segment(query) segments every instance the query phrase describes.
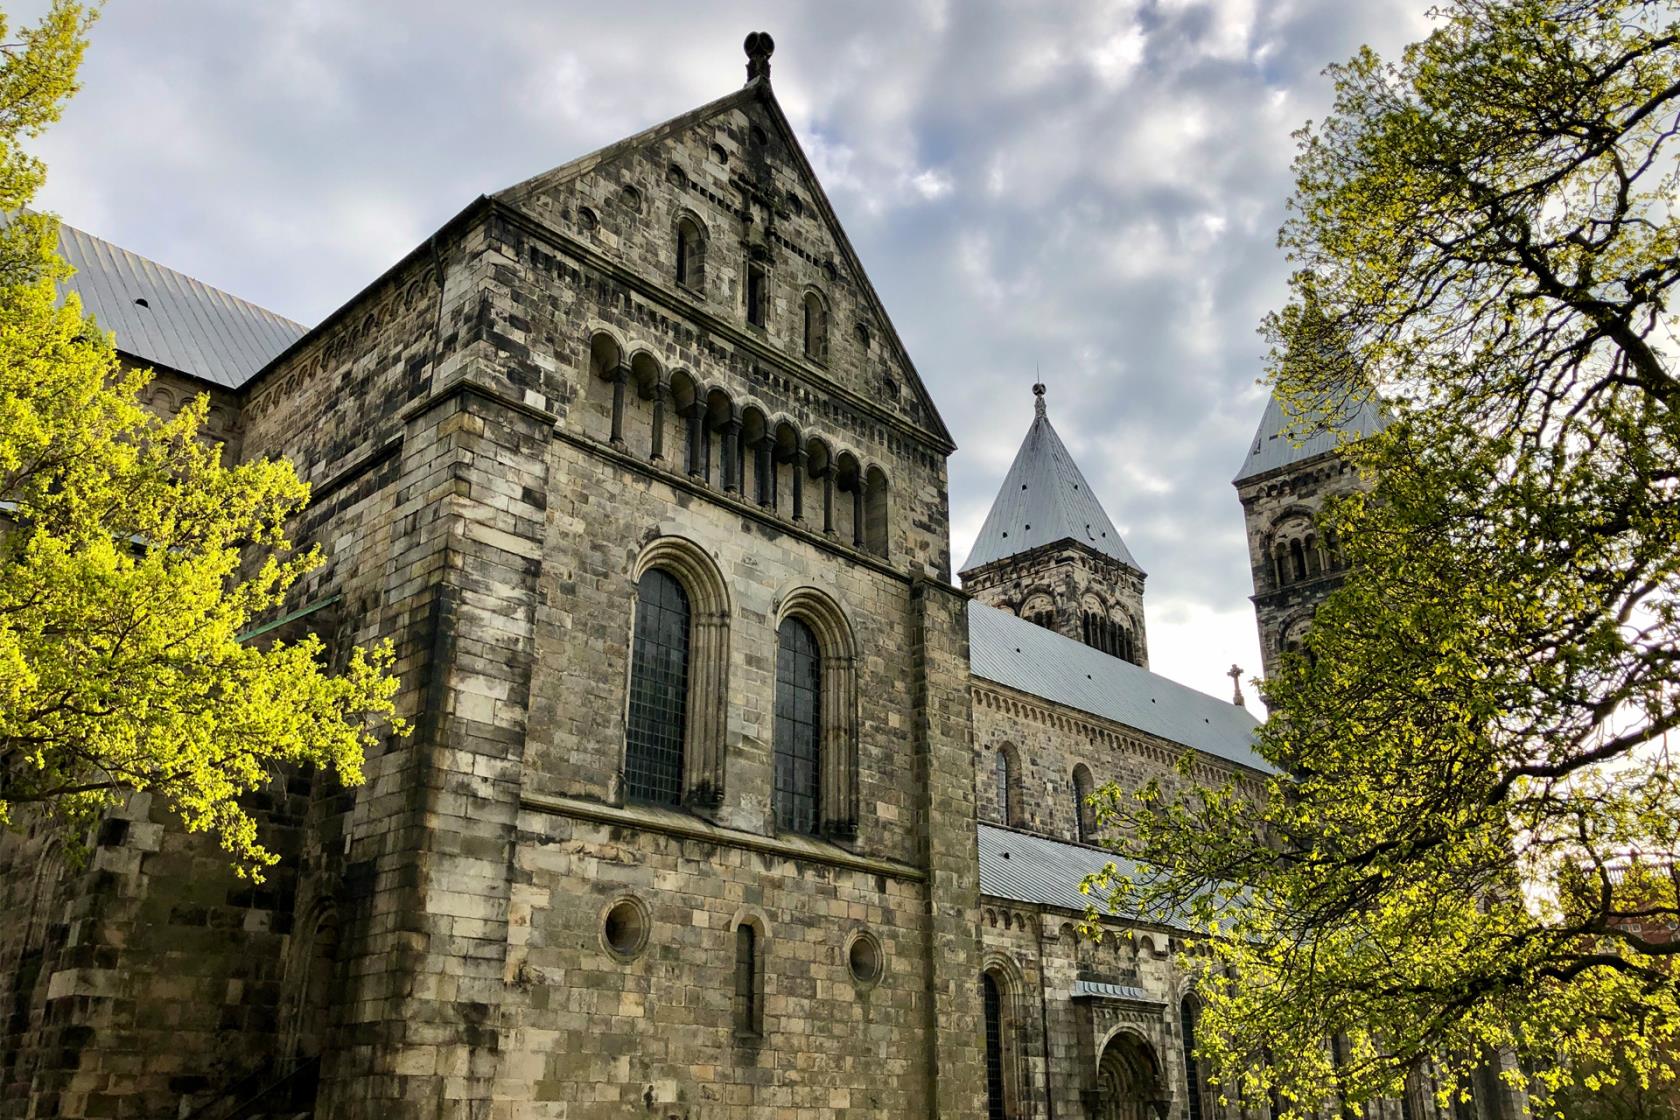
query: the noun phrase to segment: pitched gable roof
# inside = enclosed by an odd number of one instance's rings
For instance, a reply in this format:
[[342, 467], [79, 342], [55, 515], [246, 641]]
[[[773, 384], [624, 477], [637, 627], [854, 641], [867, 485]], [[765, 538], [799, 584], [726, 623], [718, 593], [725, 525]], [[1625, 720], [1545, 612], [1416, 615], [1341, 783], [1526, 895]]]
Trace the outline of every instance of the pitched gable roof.
[[847, 272], [855, 277], [904, 370], [909, 387], [919, 396], [927, 428], [949, 452], [956, 445], [881, 299], [843, 227], [792, 126], [775, 97], [767, 78], [754, 78], [741, 89], [588, 154], [527, 179], [492, 195], [496, 201], [519, 208], [537, 194], [559, 187], [608, 162], [736, 108], [760, 103], [794, 160], [795, 168], [844, 262]]
[[76, 271], [62, 286], [78, 294], [85, 313], [92, 314], [103, 329], [114, 332], [117, 349], [144, 364], [161, 366], [225, 388], [237, 389], [308, 330], [302, 325], [62, 222], [59, 227], [59, 252]]
[[1341, 444], [1368, 437], [1386, 426], [1388, 417], [1374, 391], [1351, 389], [1334, 400], [1326, 400], [1304, 413], [1292, 414], [1275, 391], [1270, 396], [1249, 452], [1233, 480], [1235, 484], [1335, 451]]
[[1257, 771], [1271, 772], [1272, 767], [1254, 751], [1253, 742], [1259, 723], [1245, 708], [1183, 685], [999, 609], [970, 600], [968, 610], [971, 673], [975, 676], [1119, 723]]
[[1103, 507], [1047, 418], [1042, 385], [1037, 385], [1034, 420], [1002, 484], [962, 571], [967, 571], [1028, 550], [1070, 539], [1141, 571]]

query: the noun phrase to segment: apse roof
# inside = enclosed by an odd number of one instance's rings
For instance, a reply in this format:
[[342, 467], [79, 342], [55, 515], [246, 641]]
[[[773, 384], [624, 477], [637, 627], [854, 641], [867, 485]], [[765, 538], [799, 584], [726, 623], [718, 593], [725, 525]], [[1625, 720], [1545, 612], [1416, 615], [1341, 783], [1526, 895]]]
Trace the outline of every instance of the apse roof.
[[1388, 419], [1376, 394], [1368, 390], [1351, 390], [1304, 414], [1291, 415], [1275, 391], [1270, 397], [1248, 454], [1233, 482], [1238, 483], [1333, 451], [1344, 442], [1364, 438], [1380, 430]]
[[1066, 539], [1076, 541], [1141, 571], [1117, 530], [1048, 419], [1042, 385], [1035, 385], [1035, 418], [1001, 486], [962, 571], [968, 571], [1003, 558]]
[[101, 328], [115, 333], [117, 348], [141, 362], [161, 366], [234, 390], [305, 332], [307, 327], [66, 224], [60, 223], [59, 252], [76, 271], [63, 286], [79, 295], [84, 311], [93, 315]]
[[1149, 733], [1257, 771], [1271, 772], [1272, 767], [1255, 753], [1252, 742], [1259, 723], [1245, 708], [1180, 684], [999, 609], [970, 600], [968, 610], [971, 671], [973, 675]]

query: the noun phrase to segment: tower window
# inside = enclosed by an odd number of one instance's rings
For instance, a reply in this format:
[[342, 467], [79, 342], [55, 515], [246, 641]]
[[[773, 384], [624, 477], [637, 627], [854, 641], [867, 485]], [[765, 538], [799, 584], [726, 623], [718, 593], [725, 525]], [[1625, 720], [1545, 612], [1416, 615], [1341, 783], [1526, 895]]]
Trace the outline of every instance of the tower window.
[[1307, 566], [1304, 548], [1301, 540], [1297, 539], [1289, 542], [1289, 552], [1291, 563], [1292, 581], [1300, 581], [1305, 579], [1307, 574]]
[[810, 834], [817, 830], [819, 805], [821, 717], [821, 661], [817, 640], [809, 626], [795, 617], [783, 620], [778, 632], [776, 709], [774, 731], [774, 799], [777, 828], [787, 831]]
[[675, 280], [680, 284], [698, 291], [703, 285], [704, 238], [699, 224], [691, 217], [683, 217], [677, 224], [675, 234]]
[[760, 327], [765, 326], [767, 315], [767, 277], [762, 265], [750, 262], [747, 267], [746, 286], [746, 316], [749, 324]]
[[803, 348], [805, 357], [816, 362], [825, 362], [827, 357], [827, 322], [828, 314], [821, 297], [815, 292], [806, 292], [803, 302]]
[[638, 582], [624, 770], [626, 796], [633, 799], [674, 805], [681, 800], [688, 683], [689, 622], [690, 614], [688, 596], [675, 578], [660, 569], [649, 570]]

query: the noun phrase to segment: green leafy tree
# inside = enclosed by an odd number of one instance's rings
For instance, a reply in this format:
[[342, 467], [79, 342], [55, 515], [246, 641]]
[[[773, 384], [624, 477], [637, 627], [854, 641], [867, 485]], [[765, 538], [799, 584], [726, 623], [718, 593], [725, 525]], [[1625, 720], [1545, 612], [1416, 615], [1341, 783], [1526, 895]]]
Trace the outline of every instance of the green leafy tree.
[[1444, 1100], [1463, 1097], [1490, 1066], [1547, 1110], [1629, 1082], [1661, 1094], [1674, 1084], [1680, 942], [1655, 932], [1680, 916], [1672, 880], [1631, 899], [1621, 890], [1565, 891], [1571, 877], [1631, 852], [1674, 854], [1680, 802], [1666, 742], [1680, 720], [1680, 407], [1669, 299], [1680, 269], [1674, 143], [1680, 110], [1680, 25], [1673, 5], [1639, 0], [1456, 0], [1437, 13], [1438, 29], [1390, 64], [1366, 50], [1331, 71], [1337, 96], [1329, 118], [1300, 132], [1292, 215], [1279, 238], [1298, 266], [1291, 306], [1268, 321], [1272, 379], [1305, 431], [1366, 393], [1379, 392], [1393, 420], [1380, 434], [1344, 447], [1367, 487], [1325, 511], [1353, 569], [1318, 613], [1304, 648], [1264, 685], [1271, 711], [1259, 748], [1279, 772], [1259, 788], [1198, 788], [1188, 779], [1104, 795], [1135, 873], [1092, 884], [1121, 908], [1186, 919], [1204, 936], [1202, 1047], [1228, 1096], [1279, 1100], [1296, 1113], [1339, 1099], [1354, 1112], [1420, 1078]]
[[135, 791], [152, 791], [193, 830], [213, 829], [243, 874], [258, 876], [272, 861], [240, 799], [289, 763], [327, 767], [346, 783], [359, 782], [364, 746], [385, 729], [404, 730], [394, 713], [390, 649], [356, 650], [341, 673], [328, 672], [317, 638], [260, 646], [239, 639], [265, 613], [278, 609], [297, 579], [320, 563], [318, 551], [292, 552], [285, 525], [307, 502], [308, 490], [284, 460], [223, 466], [221, 448], [201, 438], [208, 401], [201, 398], [172, 418], [159, 418], [138, 403], [149, 373], [120, 367], [111, 337], [84, 316], [73, 294], [59, 303], [56, 286], [70, 271], [56, 253], [57, 222], [26, 210], [45, 172], [21, 145], [57, 118], [74, 85], [91, 17], [81, 4], [59, 0], [39, 25], [25, 30], [0, 59], [0, 208], [12, 216], [0, 230], [0, 622], [0, 825], [57, 824], [75, 837], [99, 812]]

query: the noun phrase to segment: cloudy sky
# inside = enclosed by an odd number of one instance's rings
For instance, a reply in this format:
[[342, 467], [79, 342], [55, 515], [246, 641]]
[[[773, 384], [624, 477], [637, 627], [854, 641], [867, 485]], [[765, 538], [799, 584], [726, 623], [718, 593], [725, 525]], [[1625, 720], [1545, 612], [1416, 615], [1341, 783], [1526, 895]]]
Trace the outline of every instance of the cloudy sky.
[[[1290, 185], [1291, 132], [1328, 106], [1323, 67], [1368, 43], [1387, 55], [1427, 31], [1426, 0], [1191, 0], [768, 2], [578, 4], [556, 0], [109, 0], [83, 70], [83, 90], [39, 147], [51, 170], [41, 203], [82, 228], [305, 323], [319, 321], [471, 200], [735, 89], [744, 79], [741, 38], [758, 28], [774, 35], [773, 85], [960, 448], [950, 464], [954, 559], [960, 564], [1029, 422], [1035, 369], [1048, 384], [1050, 415], [1145, 571], [1151, 667], [1195, 687], [1225, 695], [1229, 664], [1260, 668], [1240, 507], [1230, 484], [1263, 407], [1256, 322], [1282, 298], [1285, 264], [1273, 241]], [[5, 8], [24, 21], [46, 6], [33, 0]]]

